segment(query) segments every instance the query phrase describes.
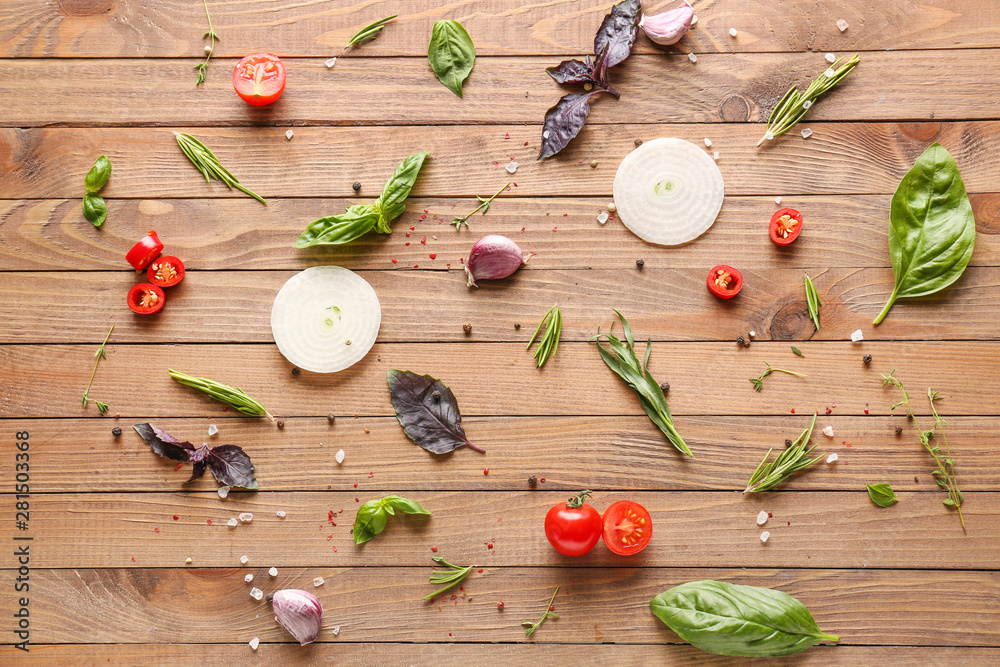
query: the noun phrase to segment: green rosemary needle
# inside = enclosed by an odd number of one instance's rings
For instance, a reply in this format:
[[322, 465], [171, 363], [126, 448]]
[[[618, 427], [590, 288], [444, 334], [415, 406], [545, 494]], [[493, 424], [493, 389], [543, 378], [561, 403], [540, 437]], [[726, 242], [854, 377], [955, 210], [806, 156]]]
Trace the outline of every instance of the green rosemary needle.
[[448, 568], [444, 570], [433, 570], [430, 575], [430, 583], [435, 585], [440, 584], [445, 584], [442, 588], [421, 598], [423, 600], [431, 599], [451, 588], [462, 581], [471, 571], [475, 566], [462, 567], [450, 563], [441, 556], [433, 556], [432, 558], [435, 562]]
[[[341, 56], [351, 47], [375, 39], [389, 21], [397, 18], [397, 14], [376, 21], [360, 29], [347, 43], [342, 51]], [[337, 56], [327, 63], [330, 68], [336, 64]]]
[[454, 225], [458, 230], [463, 223], [468, 227], [467, 219], [473, 215], [481, 209], [483, 215], [488, 211], [493, 200], [501, 194], [505, 189], [509, 187], [510, 183], [509, 181], [493, 195], [488, 198], [476, 195], [477, 199], [481, 204], [468, 214], [462, 217], [457, 217], [452, 220], [450, 224]]
[[221, 181], [231, 189], [235, 187], [266, 205], [266, 200], [240, 184], [238, 179], [226, 168], [221, 164], [216, 156], [199, 140], [190, 134], [174, 132], [178, 144], [183, 153], [205, 177], [207, 182], [213, 179]]
[[769, 450], [751, 477], [743, 493], [767, 491], [786, 480], [793, 474], [819, 461], [823, 455], [810, 459], [809, 454], [815, 449], [815, 445], [807, 450], [816, 419], [815, 412], [809, 426], [792, 445], [783, 451], [772, 461], [768, 461], [773, 451], [773, 447]]
[[206, 56], [204, 62], [193, 67], [197, 72], [196, 87], [205, 81], [207, 70], [207, 66], [214, 50], [215, 41], [222, 40], [213, 29], [211, 19], [208, 8], [207, 0], [203, 0], [204, 5], [209, 27], [209, 30], [203, 34], [203, 37], [207, 37], [211, 39], [211, 44], [206, 50]]
[[820, 330], [819, 313], [819, 308], [822, 304], [819, 298], [815, 285], [808, 274], [804, 274], [804, 287], [806, 296], [809, 315], [818, 331]]
[[233, 387], [204, 378], [190, 376], [170, 369], [169, 373], [172, 378], [181, 384], [197, 389], [244, 414], [257, 417], [265, 416], [274, 422], [274, 417], [258, 402], [245, 393], [242, 389]]
[[763, 389], [763, 379], [774, 372], [779, 372], [800, 377], [808, 377], [806, 374], [790, 371], [783, 369], [771, 367], [766, 361], [765, 363], [767, 367], [757, 378], [750, 378], [749, 381], [754, 384], [754, 389], [759, 392]]
[[562, 317], [558, 305], [554, 305], [546, 312], [525, 349], [532, 347], [544, 324], [545, 330], [533, 357], [536, 361], [536, 367], [541, 368], [549, 358], [555, 354], [558, 348], [562, 325]]
[[[101, 345], [97, 350], [94, 355], [96, 359], [93, 371], [87, 388], [83, 394], [82, 399], [82, 407], [88, 407], [89, 393], [91, 388], [101, 359], [106, 359], [106, 346], [114, 328], [113, 324]], [[108, 411], [109, 407], [106, 402], [96, 401], [97, 406], [100, 414], [104, 414]]]
[[810, 84], [805, 93], [800, 93], [797, 87], [793, 85], [773, 109], [769, 118], [766, 133], [757, 143], [757, 147], [787, 132], [806, 115], [817, 99], [838, 83], [852, 71], [859, 62], [859, 55], [857, 53], [838, 69], [834, 69], [844, 60], [843, 56], [835, 62]]

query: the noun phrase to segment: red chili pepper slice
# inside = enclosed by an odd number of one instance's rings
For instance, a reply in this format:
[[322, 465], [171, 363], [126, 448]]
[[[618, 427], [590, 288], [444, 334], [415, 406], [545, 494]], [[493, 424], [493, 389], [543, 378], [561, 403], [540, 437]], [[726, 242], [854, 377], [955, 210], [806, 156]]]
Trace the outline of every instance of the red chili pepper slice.
[[134, 285], [129, 291], [127, 297], [127, 302], [130, 309], [138, 314], [153, 314], [159, 312], [164, 307], [165, 301], [165, 295], [163, 291], [160, 287], [150, 283], [139, 283]]
[[801, 231], [802, 227], [802, 217], [798, 210], [788, 208], [783, 208], [775, 212], [770, 220], [769, 233], [772, 242], [780, 246], [785, 246], [790, 244], [797, 238]]
[[729, 299], [737, 295], [743, 287], [743, 278], [740, 272], [734, 268], [726, 265], [719, 265], [712, 268], [707, 277], [706, 283], [709, 290], [712, 294], [721, 299]]
[[185, 268], [182, 261], [173, 256], [163, 256], [153, 261], [147, 268], [147, 274], [149, 281], [155, 285], [162, 287], [168, 287], [176, 285], [183, 279], [185, 272]]
[[150, 231], [147, 236], [142, 239], [131, 248], [126, 255], [126, 261], [138, 271], [143, 271], [162, 251], [165, 245], [159, 240], [155, 231]]

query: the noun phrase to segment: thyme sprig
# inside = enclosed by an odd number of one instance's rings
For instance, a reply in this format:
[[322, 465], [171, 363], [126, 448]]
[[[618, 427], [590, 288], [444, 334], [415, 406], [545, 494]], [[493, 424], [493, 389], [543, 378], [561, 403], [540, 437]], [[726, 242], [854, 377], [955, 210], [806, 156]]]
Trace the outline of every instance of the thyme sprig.
[[257, 417], [266, 416], [273, 422], [274, 418], [260, 403], [253, 399], [240, 388], [236, 388], [208, 379], [191, 376], [169, 369], [170, 376], [180, 384], [194, 388], [231, 407], [244, 414]]
[[203, 0], [204, 5], [209, 27], [209, 30], [203, 34], [203, 38], [206, 37], [210, 38], [211, 42], [209, 50], [206, 53], [205, 62], [197, 64], [193, 69], [197, 71], [196, 86], [201, 84], [205, 81], [208, 63], [214, 51], [214, 46], [216, 41], [222, 41], [213, 28], [207, 4], [207, 0]]
[[[341, 56], [351, 47], [368, 41], [374, 40], [383, 29], [388, 22], [398, 17], [398, 13], [388, 17], [377, 20], [359, 30], [347, 43], [342, 51]], [[336, 59], [335, 57], [332, 66], [336, 64]]]
[[457, 217], [452, 220], [450, 224], [454, 225], [458, 230], [464, 224], [468, 227], [467, 219], [482, 209], [482, 214], [485, 215], [494, 199], [506, 189], [511, 184], [508, 182], [493, 195], [488, 198], [476, 195], [477, 200], [480, 201], [480, 205], [468, 214], [462, 217]]
[[837, 60], [818, 77], [812, 81], [804, 94], [799, 92], [798, 88], [793, 84], [773, 109], [769, 118], [766, 133], [757, 143], [757, 147], [770, 140], [787, 132], [806, 115], [817, 99], [838, 83], [852, 71], [859, 62], [859, 55], [857, 53], [838, 69], [834, 69], [843, 61], [844, 56]]
[[536, 361], [536, 367], [541, 368], [549, 358], [555, 354], [558, 348], [562, 325], [562, 319], [561, 312], [556, 304], [551, 307], [543, 317], [526, 347], [526, 351], [534, 343], [544, 324], [545, 330], [533, 357]]
[[772, 461], [768, 461], [773, 451], [773, 447], [769, 450], [751, 477], [743, 493], [760, 492], [768, 490], [788, 479], [791, 475], [819, 461], [823, 455], [810, 459], [809, 455], [817, 445], [805, 450], [811, 438], [816, 419], [815, 412], [808, 428], [804, 430], [792, 445], [783, 451]]
[[804, 288], [806, 296], [809, 315], [818, 331], [820, 330], [819, 309], [822, 304], [818, 296], [817, 290], [812, 280], [808, 274], [804, 274]]
[[[106, 346], [111, 335], [114, 329], [114, 325], [112, 325], [108, 333], [100, 346], [97, 350], [94, 355], [96, 359], [93, 371], [89, 382], [87, 388], [83, 394], [82, 399], [82, 407], [88, 407], [89, 393], [91, 388], [101, 359], [106, 359]], [[94, 401], [101, 415], [107, 413], [109, 409], [108, 403], [99, 401]]]
[[808, 377], [808, 375], [783, 369], [771, 367], [766, 361], [765, 363], [767, 367], [757, 378], [750, 378], [749, 381], [754, 384], [754, 389], [759, 392], [763, 387], [763, 379], [774, 372], [780, 372], [799, 377]]
[[212, 151], [199, 140], [190, 134], [174, 132], [179, 147], [192, 163], [197, 167], [209, 182], [213, 178], [226, 184], [230, 189], [234, 187], [253, 197], [266, 205], [266, 200], [240, 184], [238, 178], [222, 165]]
[[[927, 395], [935, 424], [933, 428], [925, 431], [919, 424], [912, 410], [909, 393], [901, 381], [894, 377], [895, 368], [887, 375], [882, 375], [884, 387], [894, 385], [900, 392], [901, 400], [890, 407], [890, 411], [901, 406], [905, 407], [907, 417], [917, 426], [919, 439], [922, 445], [935, 461], [937, 467], [931, 473], [936, 483], [948, 492], [948, 497], [942, 503], [957, 510], [963, 530], [966, 528], [961, 508], [964, 498], [958, 487], [954, 464], [947, 441], [945, 427], [948, 423], [937, 412], [935, 403], [941, 399], [938, 392], [928, 388]], [[932, 444], [931, 441], [936, 439], [942, 444]], [[943, 459], [941, 445], [944, 446]]]
[[475, 566], [462, 567], [450, 563], [441, 556], [433, 556], [432, 560], [441, 565], [443, 565], [448, 569], [440, 570], [432, 570], [430, 577], [430, 584], [445, 584], [442, 588], [421, 598], [421, 600], [427, 600], [432, 599], [464, 580]]
[[535, 631], [539, 627], [544, 623], [547, 618], [559, 619], [559, 615], [552, 610], [553, 603], [559, 589], [557, 586], [541, 618], [538, 622], [534, 623], [527, 621], [522, 622], [521, 624], [525, 629], [526, 636], [531, 636]]

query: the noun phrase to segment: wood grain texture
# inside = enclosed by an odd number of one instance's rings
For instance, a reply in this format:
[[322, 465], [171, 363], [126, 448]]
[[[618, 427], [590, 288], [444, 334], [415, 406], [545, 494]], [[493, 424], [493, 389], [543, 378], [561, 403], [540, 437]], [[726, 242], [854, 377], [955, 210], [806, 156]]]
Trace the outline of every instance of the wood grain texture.
[[[282, 56], [299, 55], [326, 57], [339, 54], [344, 44], [360, 27], [395, 12], [401, 15], [377, 40], [349, 54], [370, 56], [425, 55], [432, 22], [446, 18], [461, 20], [474, 38], [479, 55], [542, 54], [575, 55], [591, 46], [594, 33], [612, 3], [604, 0], [552, 0], [519, 6], [500, 0], [465, 0], [442, 5], [429, 0], [405, 0], [391, 4], [359, 2], [258, 3], [247, 0], [210, 4], [215, 29], [224, 38], [215, 48], [219, 56], [241, 57], [268, 44]], [[979, 48], [1000, 46], [997, 36], [1000, 21], [990, 0], [903, 0], [876, 4], [855, 0], [834, 4], [805, 1], [760, 0], [749, 7], [739, 0], [704, 0], [693, 3], [700, 21], [676, 48], [701, 52], [730, 51], [798, 51]], [[58, 3], [11, 0], [0, 7], [0, 54], [9, 57], [67, 57], [202, 56], [206, 20], [202, 6], [178, 0], [64, 0]], [[637, 52], [655, 52], [658, 48], [642, 36], [637, 43]], [[841, 33], [834, 24], [844, 17], [852, 27]], [[650, 3], [652, 13], [668, 8], [670, 2]], [[221, 68], [209, 72], [209, 81], [222, 76]], [[735, 25], [740, 31], [736, 40], [727, 33]]]
[[[224, 416], [223, 406], [198, 391], [176, 384], [166, 372], [170, 368], [241, 387], [277, 416], [393, 415], [383, 375], [391, 367], [431, 373], [453, 388], [464, 415], [643, 415], [635, 394], [606, 367], [592, 344], [569, 342], [539, 371], [521, 343], [376, 344], [364, 360], [343, 372], [326, 375], [304, 372], [295, 377], [275, 345], [110, 345], [89, 397], [111, 404], [111, 413], [144, 420], [162, 417]], [[804, 342], [799, 345], [806, 358], [795, 357], [785, 342], [759, 342], [746, 349], [734, 343], [655, 343], [649, 369], [659, 382], [670, 381], [670, 405], [675, 415], [787, 415], [791, 409], [807, 415], [836, 403], [838, 414], [861, 415], [866, 408], [878, 416], [897, 400], [896, 393], [882, 387], [880, 372], [892, 371], [912, 390], [916, 414], [929, 414], [923, 390], [930, 385], [947, 400], [938, 407], [946, 415], [1000, 415], [999, 380], [993, 359], [1000, 349], [998, 342], [867, 342], [860, 344], [845, 342]], [[0, 348], [0, 418], [96, 416], [95, 407], [82, 408], [80, 398], [93, 369], [94, 345], [8, 345]], [[811, 377], [798, 378], [776, 373], [767, 378], [762, 392], [755, 392], [747, 380], [778, 361]], [[870, 352], [877, 361], [866, 367], [860, 358]], [[127, 378], [142, 378], [141, 391]], [[275, 428], [261, 417], [260, 429]], [[678, 430], [683, 434], [683, 419], [678, 419]], [[649, 332], [635, 329], [640, 339]]]
[[[682, 434], [697, 456], [692, 465], [678, 464], [663, 436], [646, 417], [470, 417], [462, 420], [469, 438], [488, 452], [484, 457], [466, 449], [449, 456], [433, 456], [419, 449], [405, 435], [394, 417], [340, 416], [331, 426], [325, 417], [284, 419], [284, 428], [277, 431], [243, 418], [157, 419], [155, 424], [173, 435], [194, 442], [239, 444], [252, 458], [263, 491], [320, 491], [351, 488], [356, 481], [366, 493], [399, 490], [510, 490], [707, 490], [730, 491], [742, 489], [765, 453], [772, 447], [780, 451], [786, 438], [794, 439], [809, 424], [806, 416], [755, 417], [685, 417]], [[209, 476], [184, 486], [191, 469], [153, 454], [130, 428], [136, 420], [84, 419], [44, 420], [1, 422], [5, 434], [14, 429], [29, 429], [32, 441], [43, 443], [32, 453], [31, 488], [37, 493], [216, 491], [218, 484]], [[783, 491], [858, 491], [871, 481], [886, 481], [899, 492], [936, 492], [930, 473], [932, 461], [920, 445], [914, 428], [901, 417], [844, 417], [823, 415], [817, 423], [834, 427], [835, 438], [816, 437], [820, 452], [836, 452], [847, 465], [818, 465], [782, 484]], [[1000, 491], [1000, 482], [994, 472], [1000, 465], [995, 439], [1000, 423], [996, 417], [949, 417], [949, 444], [957, 464], [960, 487], [965, 491]], [[14, 457], [0, 458], [0, 479], [14, 479]], [[103, 472], [106, 461], [116, 461], [125, 474]], [[215, 437], [207, 437], [207, 423], [215, 423], [221, 432]], [[345, 450], [345, 463], [336, 465], [333, 457], [339, 449]], [[125, 433], [116, 439], [111, 432], [118, 425]], [[897, 437], [895, 426], [905, 429]]]
[[[352, 58], [330, 70], [318, 59], [285, 59], [290, 85], [276, 104], [263, 109], [249, 106], [233, 93], [230, 78], [237, 59], [212, 59], [213, 77], [202, 87], [193, 86], [190, 60], [0, 60], [0, 80], [18, 93], [3, 107], [0, 124], [7, 127], [189, 125], [195, 117], [197, 125], [412, 125], [416, 116], [425, 124], [461, 124], [538, 123], [560, 96], [579, 87], [557, 85], [544, 70], [555, 63], [551, 57], [479, 57], [461, 99], [436, 82], [425, 58]], [[596, 104], [592, 124], [699, 122], [766, 122], [771, 109], [793, 82], [804, 88], [829, 65], [819, 53], [712, 54], [692, 63], [683, 55], [637, 55], [613, 71], [612, 84], [623, 94], [619, 101]], [[813, 109], [801, 127], [817, 121], [851, 121], [989, 119], [1000, 117], [1000, 81], [991, 75], [1000, 67], [1000, 50], [973, 49], [953, 51], [866, 52], [857, 70]], [[115, 95], [92, 95], [94, 79], [114, 88]], [[92, 98], [85, 106], [76, 100]], [[372, 107], [381, 111], [373, 118]]]
[[[353, 181], [370, 184], [373, 199], [401, 159], [421, 149], [433, 153], [413, 191], [415, 196], [470, 196], [491, 192], [512, 178], [503, 168], [512, 157], [522, 165], [513, 179], [519, 196], [610, 196], [615, 168], [639, 139], [648, 140], [668, 134], [700, 143], [706, 134], [704, 124], [677, 124], [665, 129], [654, 125], [587, 125], [568, 147], [554, 158], [537, 162], [539, 126], [426, 126], [415, 132], [412, 127], [301, 127], [290, 142], [281, 127], [191, 129], [246, 186], [265, 197], [350, 195]], [[760, 150], [753, 147], [764, 127], [737, 123], [712, 126], [713, 148], [721, 153], [719, 163], [729, 195], [858, 194], [892, 194], [904, 174], [932, 141], [939, 141], [953, 153], [967, 189], [972, 193], [1000, 192], [1000, 121], [972, 121], [960, 123], [812, 123], [815, 134], [807, 141], [793, 133]], [[137, 128], [76, 128], [10, 129], [0, 129], [0, 171], [11, 176], [0, 181], [0, 198], [80, 198], [83, 180], [98, 155], [107, 154], [115, 168], [110, 181], [101, 194], [106, 198], [197, 197], [240, 197], [218, 182], [208, 183], [179, 151], [171, 129]], [[379, 145], [379, 152], [359, 155], [359, 146]], [[259, 204], [257, 220], [268, 217], [267, 207]], [[599, 161], [597, 169], [588, 166], [592, 158]]]

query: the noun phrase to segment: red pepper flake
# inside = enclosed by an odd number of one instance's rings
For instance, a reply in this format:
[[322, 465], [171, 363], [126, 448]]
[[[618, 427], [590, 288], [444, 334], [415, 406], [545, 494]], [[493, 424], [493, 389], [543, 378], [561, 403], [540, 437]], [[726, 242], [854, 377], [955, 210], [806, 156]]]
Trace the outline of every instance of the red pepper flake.
[[828, 406], [825, 411], [826, 416], [827, 415], [830, 415], [832, 412], [832, 408]]
[[553, 227], [552, 231], [555, 232], [559, 229], [558, 228], [556, 225], [555, 227]]
[[398, 259], [393, 258], [392, 260], [391, 258], [391, 262], [395, 264], [398, 263]]
[[563, 216], [564, 217], [568, 217], [568, 213], [564, 213]]
[[178, 521], [179, 519], [180, 518], [176, 515], [172, 515], [174, 516], [172, 517], [174, 521]]
[[432, 552], [437, 552], [439, 547], [435, 546], [430, 547], [430, 548]]
[[423, 236], [420, 242], [421, 244], [426, 245], [427, 238]]
[[504, 603], [503, 601], [499, 601], [497, 604], [498, 609], [503, 609], [504, 607]]
[[157, 533], [161, 532], [159, 531], [161, 530], [157, 527], [153, 530]]
[[427, 209], [423, 209], [423, 213], [425, 213], [425, 214], [429, 212], [429, 210]]
[[415, 231], [415, 226], [411, 226], [410, 229], [411, 231]]
[[864, 409], [864, 414], [867, 415], [869, 414], [869, 409], [867, 408]]
[[525, 227], [522, 227], [521, 232], [524, 233], [526, 229]]
[[507, 133], [505, 133], [505, 137], [503, 138], [508, 139], [510, 138], [509, 132]]
[[414, 267], [415, 269], [419, 268], [419, 265], [415, 264]]
[[497, 520], [499, 522], [501, 522], [502, 521], [502, 517], [498, 517]]
[[175, 472], [178, 471], [182, 468], [182, 463], [178, 463], [175, 467], [174, 470]]
[[431, 260], [435, 260], [437, 255], [434, 253], [430, 253], [429, 256]]
[[355, 499], [355, 502], [359, 502], [359, 498], [357, 496]]
[[788, 521], [787, 524], [787, 526], [790, 526], [790, 521]]
[[334, 544], [332, 547], [333, 552], [337, 552], [338, 550], [336, 546]]
[[425, 215], [421, 215], [419, 218], [420, 221], [422, 221], [426, 219], [428, 217]]
[[794, 414], [795, 414], [795, 408], [791, 408], [791, 413]]
[[207, 520], [207, 525], [212, 525], [212, 520], [210, 519]]
[[768, 516], [769, 518], [773, 518], [773, 513], [769, 512], [768, 511]]
[[449, 633], [449, 637], [453, 636], [452, 635], [452, 633]]
[[846, 443], [846, 446], [850, 448], [852, 446], [851, 443]]
[[354, 483], [354, 488], [357, 488], [358, 487], [358, 483]]
[[[493, 162], [494, 166], [499, 166], [499, 162], [497, 161], [495, 161]], [[454, 206], [453, 207], [454, 209]]]
[[544, 477], [542, 477], [541, 479], [540, 477], [540, 482], [545, 483], [545, 481], [546, 481]]
[[[494, 545], [492, 544], [488, 544], [487, 546], [488, 550], [492, 550], [494, 547]], [[157, 531], [158, 533], [158, 530]]]
[[405, 233], [405, 237], [409, 238], [411, 233], [407, 232]]
[[555, 611], [555, 606], [550, 604], [549, 611]]
[[227, 412], [228, 411], [228, 407], [224, 407], [222, 408], [224, 412]]
[[[515, 182], [512, 183], [513, 187], [517, 187], [519, 185]], [[510, 189], [508, 186], [507, 190], [509, 191]]]
[[489, 468], [485, 468], [483, 472], [484, 475], [488, 475], [489, 473]]
[[369, 478], [373, 478], [374, 474], [375, 473], [371, 472], [369, 474]]
[[477, 571], [478, 573], [482, 573], [485, 571], [482, 569], [478, 569]]
[[524, 146], [528, 146], [528, 143], [530, 142], [526, 141], [524, 142]]
[[405, 242], [405, 246], [409, 246], [410, 244], [410, 242]]
[[460, 591], [464, 591], [465, 590], [463, 586], [460, 586]]
[[136, 561], [135, 557], [131, 557], [131, 561], [133, 562], [137, 562]]

